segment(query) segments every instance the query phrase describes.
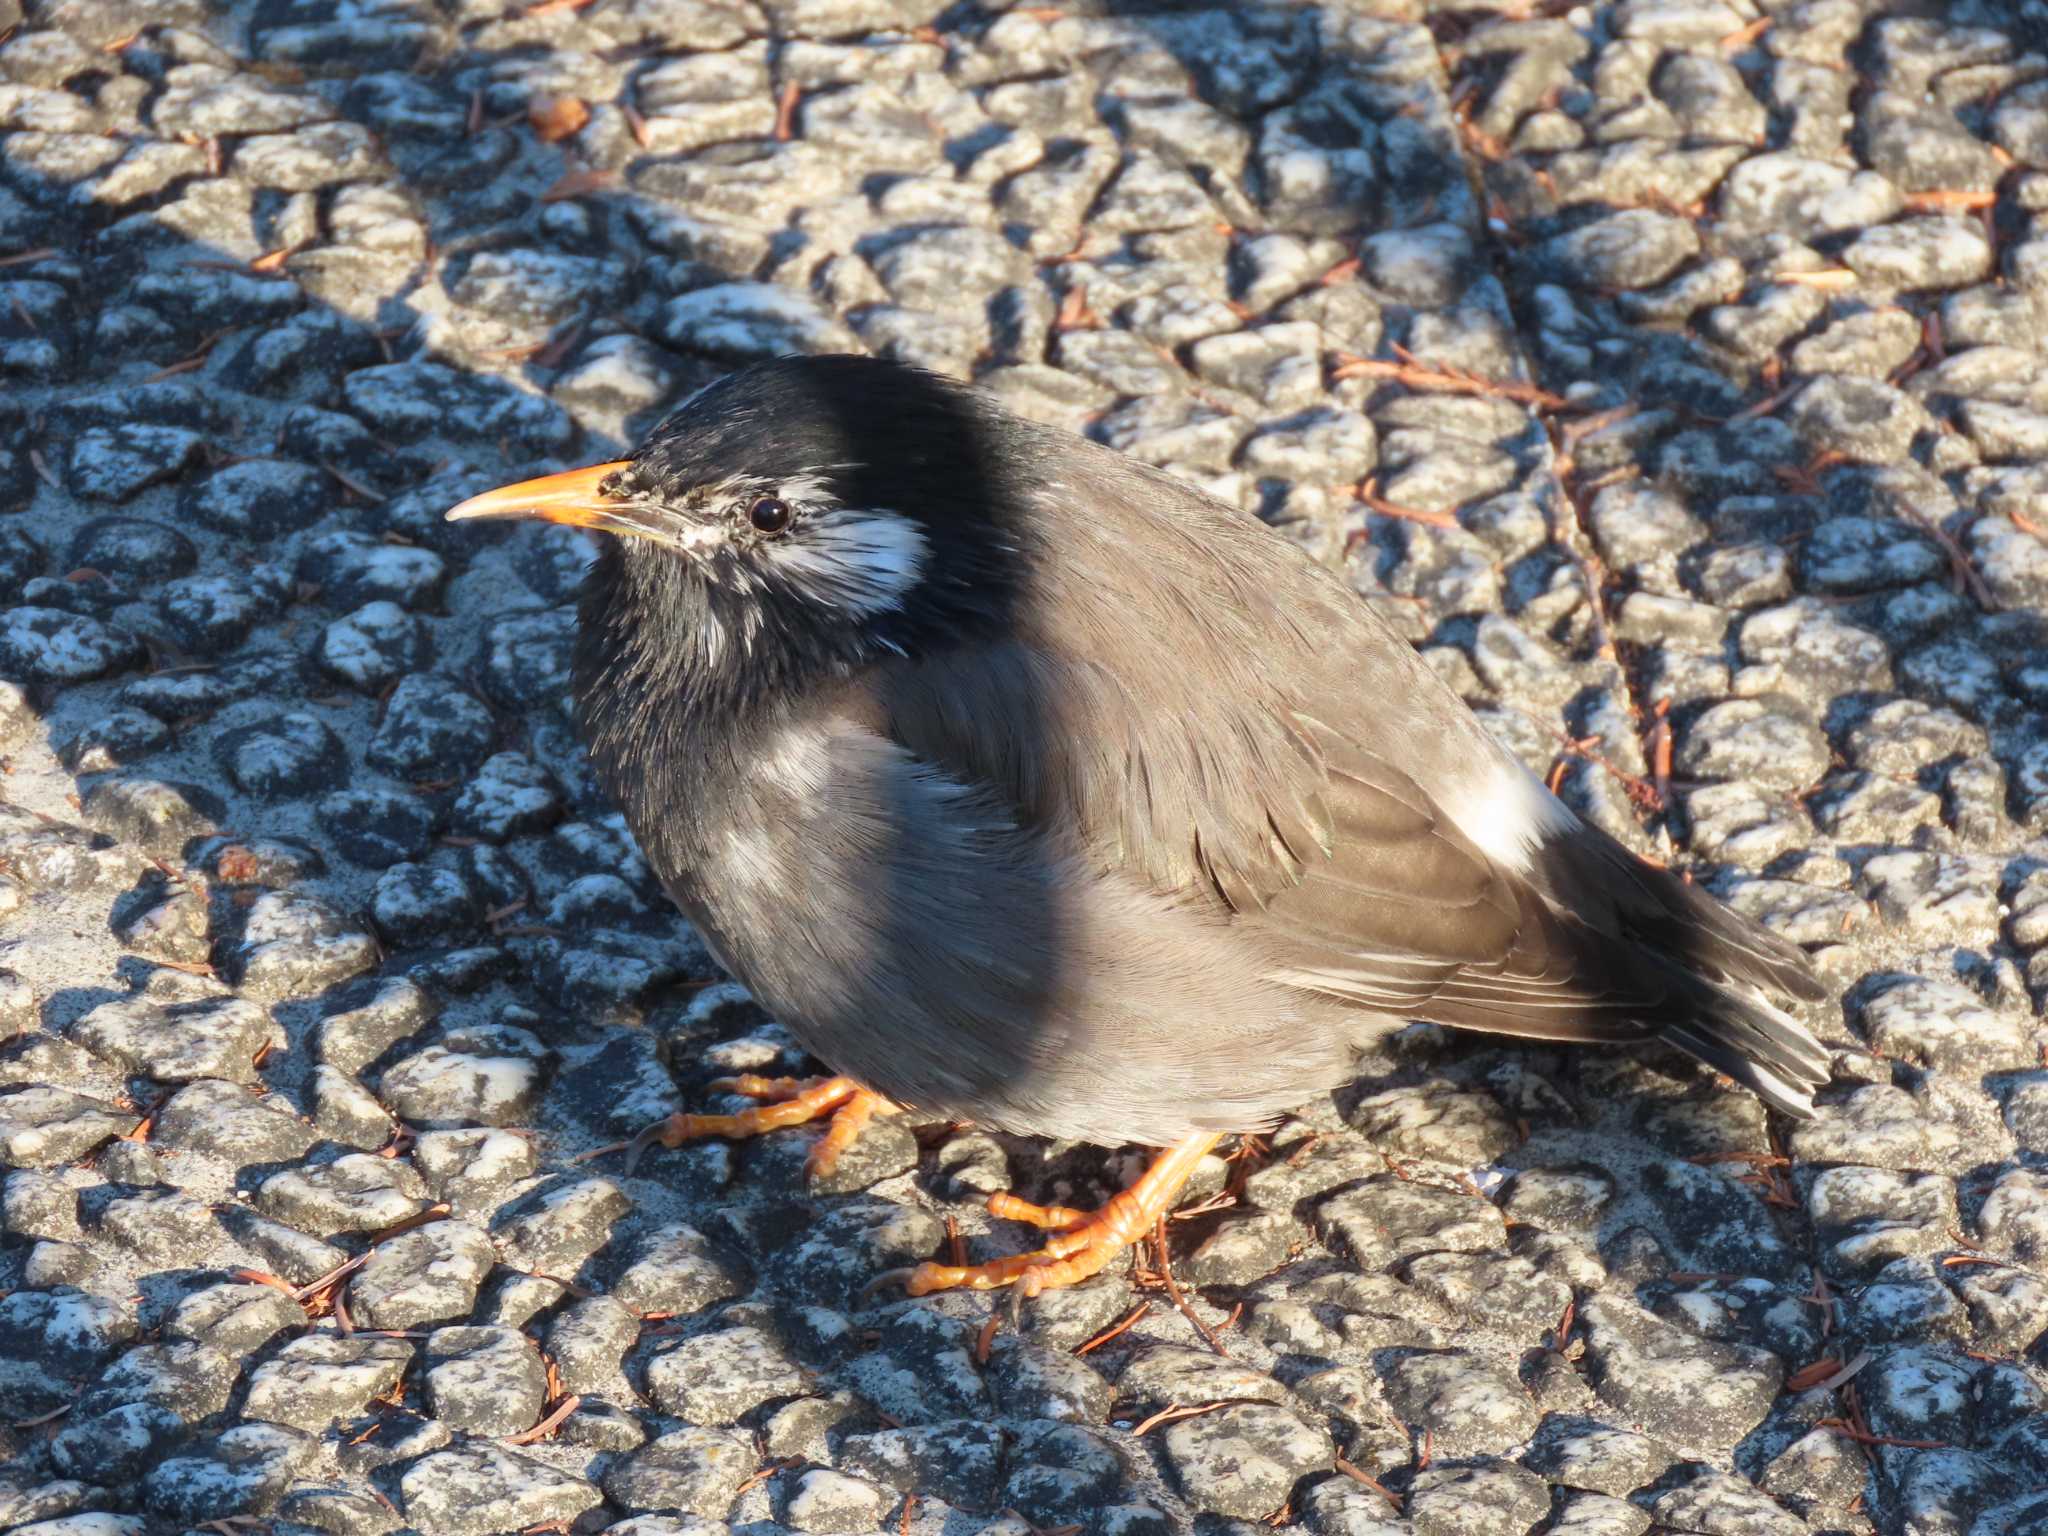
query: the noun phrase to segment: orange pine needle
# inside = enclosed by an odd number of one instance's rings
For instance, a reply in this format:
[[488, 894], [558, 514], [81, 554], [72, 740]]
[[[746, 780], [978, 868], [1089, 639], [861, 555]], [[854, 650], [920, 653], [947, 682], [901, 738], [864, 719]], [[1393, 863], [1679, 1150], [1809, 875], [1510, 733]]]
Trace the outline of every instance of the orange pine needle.
[[1818, 288], [1827, 291], [1839, 291], [1853, 288], [1858, 278], [1853, 270], [1846, 268], [1829, 268], [1811, 271], [1785, 271], [1772, 274], [1773, 282]]
[[572, 97], [550, 97], [537, 100], [528, 107], [528, 119], [536, 134], [543, 142], [555, 143], [577, 132], [590, 121], [589, 107], [582, 100]]
[[519, 1446], [531, 1444], [548, 1437], [580, 1407], [580, 1395], [571, 1395], [561, 1399], [552, 1410], [528, 1430], [506, 1438], [505, 1444]]
[[545, 204], [574, 199], [609, 187], [618, 180], [619, 171], [606, 168], [584, 168], [566, 172], [541, 194], [540, 201]]

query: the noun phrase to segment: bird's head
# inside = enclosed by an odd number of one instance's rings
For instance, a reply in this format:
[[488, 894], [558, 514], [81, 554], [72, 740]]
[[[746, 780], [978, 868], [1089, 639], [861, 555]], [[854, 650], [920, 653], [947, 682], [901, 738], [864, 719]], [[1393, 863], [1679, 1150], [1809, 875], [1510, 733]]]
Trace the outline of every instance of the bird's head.
[[672, 650], [731, 667], [749, 655], [779, 671], [803, 655], [854, 661], [877, 650], [901, 651], [939, 633], [999, 620], [1016, 576], [1021, 531], [1002, 466], [1018, 462], [1014, 446], [999, 440], [1018, 429], [959, 386], [923, 371], [868, 357], [785, 358], [743, 369], [700, 391], [660, 424], [630, 458], [518, 483], [466, 500], [446, 513], [449, 519], [532, 517], [604, 533], [584, 613], [614, 631], [665, 629]]

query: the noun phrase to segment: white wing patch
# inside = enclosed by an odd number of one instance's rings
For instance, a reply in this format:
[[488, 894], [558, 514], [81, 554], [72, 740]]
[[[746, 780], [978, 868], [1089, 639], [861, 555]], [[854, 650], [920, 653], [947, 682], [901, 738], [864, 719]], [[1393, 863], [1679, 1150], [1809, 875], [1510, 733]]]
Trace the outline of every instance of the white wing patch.
[[926, 538], [913, 520], [882, 509], [837, 508], [811, 515], [787, 538], [764, 547], [763, 551], [793, 587], [813, 600], [863, 617], [898, 608], [921, 577], [930, 555]]
[[1577, 817], [1520, 764], [1502, 757], [1491, 769], [1445, 787], [1436, 797], [1442, 810], [1468, 839], [1498, 865], [1522, 874], [1530, 868], [1532, 854], [1546, 838], [1565, 834], [1578, 825]]

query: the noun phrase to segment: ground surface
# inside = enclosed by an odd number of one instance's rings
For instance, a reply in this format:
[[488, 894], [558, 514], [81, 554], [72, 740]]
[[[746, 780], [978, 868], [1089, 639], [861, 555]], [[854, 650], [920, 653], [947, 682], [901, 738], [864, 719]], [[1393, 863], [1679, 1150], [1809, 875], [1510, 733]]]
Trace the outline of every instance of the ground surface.
[[[57, 1533], [590, 1531], [1218, 1532], [1301, 1526], [1330, 1536], [2048, 1530], [2048, 1086], [2040, 1018], [2048, 952], [2048, 38], [2037, 15], [1987, 4], [1634, 0], [1613, 4], [944, 8], [935, 0], [262, 0], [0, 0], [0, 735], [0, 1165], [0, 1528]], [[1814, 949], [1841, 996], [1812, 1020], [1838, 1054], [1817, 1120], [1785, 1125], [1678, 1061], [1511, 1049], [1419, 1030], [1203, 1189], [1231, 1196], [1173, 1228], [1176, 1275], [1222, 1359], [1150, 1276], [1115, 1270], [984, 1341], [985, 1298], [862, 1299], [870, 1273], [941, 1251], [948, 1217], [977, 1255], [1021, 1241], [980, 1214], [990, 1188], [1092, 1200], [1131, 1170], [1106, 1153], [881, 1125], [826, 1193], [801, 1187], [806, 1137], [576, 1162], [733, 1072], [808, 1069], [675, 919], [581, 765], [561, 707], [577, 536], [441, 525], [453, 499], [521, 472], [615, 456], [662, 405], [738, 360], [790, 349], [870, 348], [979, 378], [1015, 404], [1204, 481], [1341, 568], [1575, 806]]]

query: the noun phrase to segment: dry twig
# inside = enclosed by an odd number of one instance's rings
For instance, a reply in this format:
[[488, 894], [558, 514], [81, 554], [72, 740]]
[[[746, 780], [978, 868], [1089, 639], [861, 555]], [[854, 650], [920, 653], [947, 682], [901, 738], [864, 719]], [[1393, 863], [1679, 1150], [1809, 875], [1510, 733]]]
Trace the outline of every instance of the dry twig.
[[1159, 1275], [1170, 1299], [1218, 1356], [1228, 1358], [1229, 1354], [1213, 1330], [1199, 1318], [1172, 1275], [1168, 1249], [1166, 1217], [1163, 1213], [1157, 1222], [1154, 1237], [1159, 1263]]
[[1376, 1479], [1339, 1455], [1333, 1460], [1336, 1470], [1378, 1493], [1388, 1501], [1397, 1514], [1404, 1508], [1401, 1498]]
[[1078, 1356], [1087, 1354], [1111, 1341], [1134, 1326], [1151, 1311], [1152, 1303], [1146, 1300], [1137, 1305], [1131, 1312], [1109, 1328], [1076, 1347], [1073, 1353]]
[[1426, 365], [1398, 343], [1392, 347], [1398, 361], [1391, 362], [1339, 353], [1336, 367], [1330, 372], [1333, 381], [1359, 377], [1384, 378], [1423, 391], [1503, 398], [1548, 411], [1570, 410], [1572, 403], [1564, 397], [1525, 382], [1493, 380], [1454, 367]]

